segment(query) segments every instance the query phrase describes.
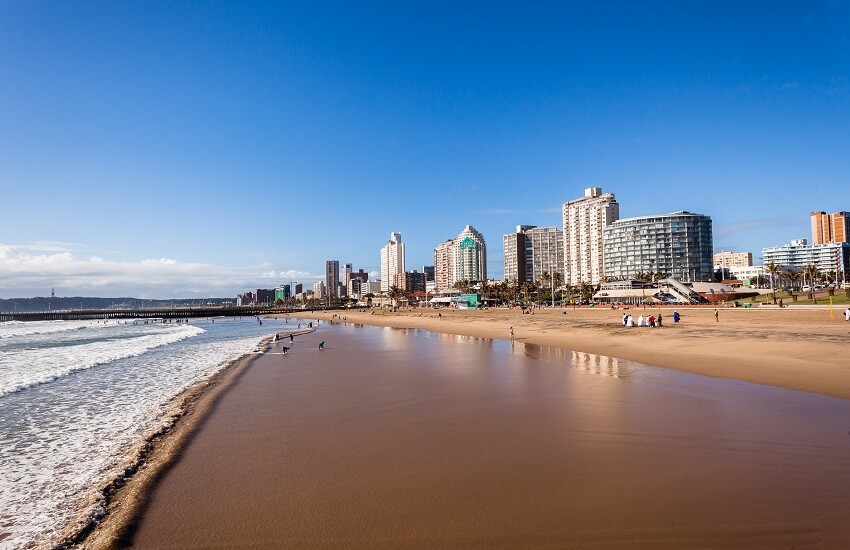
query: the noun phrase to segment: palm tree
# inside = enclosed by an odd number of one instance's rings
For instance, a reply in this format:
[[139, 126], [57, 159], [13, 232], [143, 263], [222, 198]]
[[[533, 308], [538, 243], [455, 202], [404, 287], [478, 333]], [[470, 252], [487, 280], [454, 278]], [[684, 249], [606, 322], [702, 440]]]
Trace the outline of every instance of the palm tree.
[[585, 280], [581, 280], [578, 286], [579, 292], [579, 296], [581, 300], [589, 300], [591, 295], [592, 289], [591, 285], [589, 285]]
[[471, 283], [467, 280], [461, 280], [454, 283], [453, 287], [459, 291], [464, 294], [468, 294], [471, 289]]
[[391, 299], [394, 308], [398, 307], [397, 304], [397, 300], [405, 296], [406, 294], [404, 290], [395, 285], [392, 285], [387, 292], [387, 296]]
[[482, 299], [486, 306], [486, 301], [488, 297], [491, 292], [492, 286], [487, 280], [483, 280], [479, 282], [478, 289], [482, 296]]
[[546, 287], [549, 287], [552, 299], [552, 303], [554, 304], [554, 289], [550, 285], [552, 279], [552, 275], [548, 271], [544, 271], [541, 277], [542, 281], [544, 282]]
[[770, 274], [771, 284], [771, 290], [773, 298], [773, 303], [776, 304], [775, 282], [774, 284], [776, 275], [781, 271], [781, 265], [771, 262], [764, 266], [765, 270]]
[[796, 288], [796, 283], [799, 282], [801, 275], [798, 271], [792, 268], [788, 268], [780, 273], [779, 278], [780, 283], [783, 280], [788, 281], [791, 285], [792, 290]]
[[813, 264], [807, 264], [804, 269], [804, 275], [809, 278], [810, 284], [810, 293], [814, 304], [816, 304], [816, 295], [814, 289], [816, 279], [820, 277], [820, 272], [817, 266]]
[[560, 289], [563, 283], [563, 275], [559, 272], [554, 272], [552, 275], [553, 302], [554, 305], [555, 296], [556, 289]]

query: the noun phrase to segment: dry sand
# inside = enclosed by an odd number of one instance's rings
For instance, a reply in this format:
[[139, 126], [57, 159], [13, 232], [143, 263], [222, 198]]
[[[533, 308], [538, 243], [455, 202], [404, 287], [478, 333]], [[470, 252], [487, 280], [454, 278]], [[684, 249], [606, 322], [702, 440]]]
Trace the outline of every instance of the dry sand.
[[[673, 323], [673, 309], [591, 309], [586, 308], [546, 308], [535, 310], [534, 315], [524, 314], [518, 309], [456, 310], [412, 310], [312, 314], [320, 319], [330, 319], [336, 315], [344, 315], [349, 322], [404, 328], [421, 328], [436, 332], [502, 339], [509, 338], [509, 327], [514, 326], [515, 340], [626, 359], [649, 365], [850, 399], [850, 322], [844, 322], [843, 309], [761, 308], [719, 308], [719, 321], [715, 321], [714, 308], [693, 308], [677, 309], [683, 317], [678, 325]], [[639, 314], [663, 313], [663, 328], [654, 329], [622, 326], [622, 313], [631, 313], [636, 321]]]
[[[517, 342], [511, 343], [391, 329], [322, 324], [317, 333], [298, 338], [289, 355], [261, 355], [220, 399], [170, 471], [154, 491], [133, 539], [138, 548], [725, 548], [850, 548], [850, 441], [848, 435], [850, 404], [844, 400], [651, 368], [620, 360]], [[539, 314], [522, 318], [509, 312], [444, 313], [443, 329], [504, 333], [512, 322], [520, 339], [559, 323], [583, 324], [583, 334], [598, 334], [600, 340], [625, 338], [647, 351], [665, 342], [680, 346], [712, 339], [684, 326], [628, 333], [604, 324], [614, 313], [592, 312], [566, 320]], [[711, 314], [687, 312], [684, 322], [696, 325]], [[734, 342], [736, 332], [730, 329], [722, 339]], [[328, 343], [322, 352], [316, 348], [320, 338]]]

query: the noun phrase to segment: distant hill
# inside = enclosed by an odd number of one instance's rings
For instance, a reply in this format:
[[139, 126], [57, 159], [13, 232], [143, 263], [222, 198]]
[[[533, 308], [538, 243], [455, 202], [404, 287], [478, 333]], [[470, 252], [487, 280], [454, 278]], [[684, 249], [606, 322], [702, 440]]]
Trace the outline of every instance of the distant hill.
[[87, 297], [35, 297], [28, 298], [0, 299], [0, 312], [34, 312], [81, 309], [106, 309], [151, 308], [185, 307], [190, 306], [234, 304], [234, 298], [175, 299], [171, 300], [154, 300], [125, 297], [109, 298]]

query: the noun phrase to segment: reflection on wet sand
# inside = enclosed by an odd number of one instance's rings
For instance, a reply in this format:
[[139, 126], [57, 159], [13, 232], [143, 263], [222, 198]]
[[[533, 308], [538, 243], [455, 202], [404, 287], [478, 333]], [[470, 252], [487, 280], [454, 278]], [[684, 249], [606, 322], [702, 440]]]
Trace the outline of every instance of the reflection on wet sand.
[[[136, 547], [371, 548], [479, 548], [506, 547], [671, 549], [676, 548], [850, 548], [850, 500], [846, 488], [850, 467], [846, 419], [850, 417], [850, 402], [813, 395], [672, 372], [660, 376], [651, 368], [609, 357], [513, 342], [335, 325], [301, 338], [302, 354], [262, 356], [227, 393], [156, 491], [136, 534]], [[315, 352], [319, 337], [333, 344], [330, 350]]]

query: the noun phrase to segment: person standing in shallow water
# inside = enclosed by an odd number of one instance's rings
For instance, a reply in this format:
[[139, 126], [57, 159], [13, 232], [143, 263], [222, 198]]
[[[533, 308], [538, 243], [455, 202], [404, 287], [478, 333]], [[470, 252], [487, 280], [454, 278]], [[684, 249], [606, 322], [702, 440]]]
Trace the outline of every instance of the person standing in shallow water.
[[510, 326], [509, 331], [510, 339], [513, 340], [514, 338], [514, 331], [513, 326]]

